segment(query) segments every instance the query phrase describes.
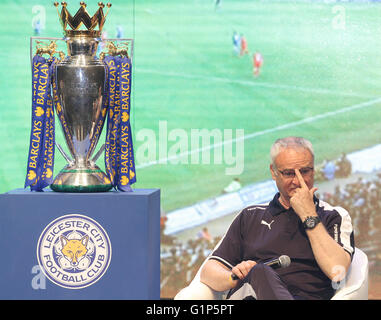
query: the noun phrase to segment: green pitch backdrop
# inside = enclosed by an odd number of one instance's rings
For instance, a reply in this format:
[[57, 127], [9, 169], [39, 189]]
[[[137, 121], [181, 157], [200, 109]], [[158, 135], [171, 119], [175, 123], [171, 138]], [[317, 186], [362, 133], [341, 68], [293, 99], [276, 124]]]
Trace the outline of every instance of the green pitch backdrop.
[[[162, 0], [128, 1], [114, 0], [105, 27], [109, 38], [114, 38], [117, 26], [122, 24], [125, 38], [135, 38], [132, 103], [132, 127], [136, 152], [137, 182], [134, 186], [139, 188], [156, 187], [161, 188], [163, 210], [170, 211], [216, 195], [237, 175], [244, 185], [270, 178], [268, 170], [269, 147], [276, 138], [288, 135], [306, 136], [314, 144], [317, 162], [338, 157], [343, 152], [350, 152], [381, 143], [381, 60], [379, 56], [381, 49], [381, 5], [376, 3], [344, 3], [224, 0], [216, 11], [213, 0], [166, 1]], [[34, 34], [32, 23], [41, 13], [45, 13], [45, 27], [41, 31], [41, 37], [60, 37], [63, 33], [52, 1], [2, 1], [0, 19], [3, 23], [0, 38], [1, 91], [0, 96], [0, 192], [23, 187], [25, 175], [31, 120], [31, 82], [29, 40]], [[202, 144], [199, 149], [191, 148], [191, 129], [217, 130], [220, 134], [231, 128], [233, 155], [237, 145], [236, 129], [243, 129], [244, 153], [243, 171], [236, 175], [227, 175], [225, 169], [234, 166], [223, 159], [219, 164], [214, 153], [226, 147], [212, 139], [209, 148], [211, 158], [207, 164], [202, 161]], [[160, 123], [165, 124], [167, 134], [181, 132], [188, 143], [188, 149], [178, 158], [169, 158], [169, 151], [179, 140], [169, 140], [161, 135]], [[232, 36], [234, 30], [246, 37], [250, 54], [239, 58], [233, 54]], [[155, 158], [147, 165], [144, 134], [148, 130], [153, 130], [155, 141]], [[255, 50], [261, 52], [265, 62], [258, 78], [252, 76], [252, 54]], [[56, 152], [55, 175], [65, 164], [60, 154]], [[79, 9], [79, 1], [69, 1], [68, 8], [73, 15]], [[97, 8], [97, 1], [87, 1], [89, 14], [93, 14]], [[58, 142], [64, 144], [58, 121], [56, 135]], [[163, 140], [168, 145], [163, 148]]]

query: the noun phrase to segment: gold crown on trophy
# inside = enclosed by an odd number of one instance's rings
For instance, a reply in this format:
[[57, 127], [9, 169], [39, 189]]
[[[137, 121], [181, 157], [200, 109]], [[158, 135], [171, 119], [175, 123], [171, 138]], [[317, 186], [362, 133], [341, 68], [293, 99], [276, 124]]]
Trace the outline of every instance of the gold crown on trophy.
[[[90, 33], [95, 34], [99, 36], [101, 32], [107, 16], [110, 7], [112, 6], [111, 3], [107, 3], [106, 5], [108, 9], [105, 15], [102, 9], [106, 6], [102, 2], [98, 2], [99, 9], [95, 13], [91, 18], [86, 9], [86, 3], [82, 1], [80, 3], [80, 7], [76, 14], [72, 16], [67, 9], [67, 3], [61, 1], [62, 9], [60, 14], [58, 10], [59, 3], [55, 1], [54, 5], [57, 9], [60, 19], [63, 28], [67, 35], [70, 34], [75, 34], [79, 33], [83, 34]], [[83, 23], [87, 30], [79, 30]], [[93, 30], [98, 26], [98, 30]], [[68, 25], [72, 30], [68, 29]]]

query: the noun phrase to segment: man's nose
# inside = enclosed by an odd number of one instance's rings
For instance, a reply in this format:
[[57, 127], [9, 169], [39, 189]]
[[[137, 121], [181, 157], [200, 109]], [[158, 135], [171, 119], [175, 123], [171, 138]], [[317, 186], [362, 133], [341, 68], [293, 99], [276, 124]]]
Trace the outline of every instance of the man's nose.
[[300, 183], [298, 177], [295, 175], [297, 174], [295, 174], [292, 180], [292, 184], [298, 186], [300, 186]]

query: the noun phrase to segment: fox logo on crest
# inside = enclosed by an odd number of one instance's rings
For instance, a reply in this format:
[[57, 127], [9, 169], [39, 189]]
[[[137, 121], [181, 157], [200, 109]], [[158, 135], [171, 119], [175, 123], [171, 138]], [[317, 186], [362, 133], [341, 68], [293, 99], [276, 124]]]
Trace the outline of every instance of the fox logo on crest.
[[84, 270], [93, 262], [95, 249], [95, 245], [93, 239], [89, 238], [88, 234], [81, 232], [74, 230], [69, 233], [61, 233], [54, 246], [54, 251], [57, 258], [57, 262], [60, 267], [64, 270], [75, 272], [79, 271]]
[[61, 251], [65, 258], [71, 262], [69, 263], [73, 266], [77, 266], [79, 261], [83, 259], [88, 251], [87, 246], [89, 238], [87, 235], [83, 237], [79, 240], [74, 239], [70, 239], [70, 240], [63, 235], [61, 235], [60, 238], [61, 243], [62, 247]]

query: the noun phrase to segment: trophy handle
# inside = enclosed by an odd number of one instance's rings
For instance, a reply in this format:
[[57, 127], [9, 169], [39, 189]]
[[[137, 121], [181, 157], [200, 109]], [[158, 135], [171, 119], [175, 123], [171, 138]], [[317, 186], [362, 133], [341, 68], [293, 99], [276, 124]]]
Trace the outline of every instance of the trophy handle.
[[[40, 44], [44, 42], [45, 41], [50, 41], [51, 45], [54, 42], [55, 45], [57, 41], [63, 41], [63, 38], [53, 37], [30, 37], [30, 56], [31, 66], [32, 64], [33, 56], [36, 54], [46, 54], [50, 55], [50, 57], [54, 55], [54, 54], [58, 54], [61, 61], [65, 56], [65, 55], [62, 51], [58, 51], [56, 46], [51, 48], [42, 48]], [[37, 45], [35, 49], [34, 47], [35, 42]]]
[[[104, 38], [106, 39], [101, 39], [99, 44], [100, 44], [99, 59], [102, 61], [106, 55], [117, 55], [122, 54], [120, 55], [128, 56], [131, 60], [132, 64], [133, 62], [134, 50], [134, 39], [130, 38]], [[107, 51], [104, 50], [107, 49]]]
[[91, 162], [95, 164], [98, 159], [101, 155], [102, 153], [105, 149], [105, 145], [104, 143], [95, 155], [91, 160]]
[[57, 148], [68, 163], [69, 165], [73, 165], [74, 161], [71, 159], [70, 158], [63, 149], [61, 145], [59, 143], [55, 142], [55, 144]]

